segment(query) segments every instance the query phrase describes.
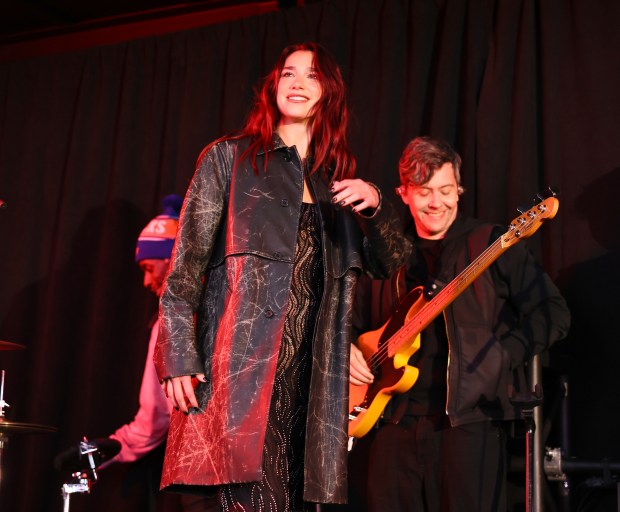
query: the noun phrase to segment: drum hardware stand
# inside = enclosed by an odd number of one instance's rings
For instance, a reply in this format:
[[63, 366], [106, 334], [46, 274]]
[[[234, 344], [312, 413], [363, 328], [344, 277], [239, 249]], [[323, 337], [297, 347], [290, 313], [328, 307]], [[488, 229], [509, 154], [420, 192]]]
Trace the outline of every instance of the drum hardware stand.
[[56, 456], [54, 463], [55, 468], [63, 471], [70, 470], [72, 479], [62, 486], [62, 492], [64, 508], [62, 512], [69, 512], [71, 494], [82, 493], [89, 493], [92, 487], [98, 479], [97, 469], [104, 462], [119, 453], [121, 449], [121, 443], [115, 439], [107, 438], [100, 438], [89, 441], [85, 436], [78, 446], [73, 446]]
[[[1, 370], [0, 395], [0, 419], [4, 418], [5, 413], [4, 410], [5, 407], [11, 407], [4, 399], [5, 370]], [[0, 484], [2, 481], [2, 454], [4, 446], [8, 439], [4, 434], [4, 433], [0, 431]]]
[[90, 493], [92, 486], [97, 481], [98, 477], [96, 469], [96, 465], [92, 454], [98, 451], [97, 443], [89, 442], [85, 436], [79, 445], [79, 455], [82, 456], [86, 455], [89, 467], [86, 471], [79, 471], [72, 473], [73, 479], [62, 486], [63, 506], [63, 512], [69, 512], [70, 500], [71, 494], [80, 493]]
[[561, 449], [547, 447], [544, 462], [544, 470], [549, 480], [563, 483], [568, 482], [567, 474], [583, 473], [590, 474], [602, 473], [602, 482], [616, 486], [617, 491], [618, 501], [618, 511], [620, 512], [620, 462], [615, 462], [605, 459], [598, 461], [581, 460], [571, 457], [567, 458], [563, 457]]
[[[558, 482], [559, 486], [560, 511], [569, 512], [573, 510], [572, 497], [572, 487], [571, 476], [579, 474], [584, 475], [589, 475], [601, 483], [595, 487], [616, 488], [617, 494], [617, 511], [620, 512], [620, 462], [615, 462], [605, 458], [601, 460], [584, 460], [571, 456], [569, 452], [570, 441], [569, 422], [569, 388], [568, 377], [563, 374], [560, 378], [560, 434], [559, 447], [552, 447], [546, 446], [543, 459], [544, 471], [547, 481]], [[588, 486], [594, 488], [592, 484]]]
[[4, 412], [4, 407], [10, 407], [10, 406], [4, 399], [4, 390], [5, 374], [5, 370], [1, 370], [0, 392], [0, 417], [3, 417], [5, 413]]
[[[4, 399], [5, 370], [1, 370], [0, 391], [0, 422], [4, 421], [5, 415], [4, 407], [11, 407]], [[6, 442], [8, 442], [8, 438], [2, 430], [0, 430], [0, 485], [3, 479], [2, 470], [2, 458], [3, 450], [5, 446]]]
[[539, 384], [536, 384], [533, 392], [527, 391], [523, 393], [515, 393], [512, 388], [509, 393], [509, 399], [511, 403], [519, 412], [525, 423], [526, 431], [526, 512], [540, 512], [534, 510], [533, 506], [534, 488], [534, 435], [536, 428], [534, 417], [534, 409], [543, 403], [543, 394]]

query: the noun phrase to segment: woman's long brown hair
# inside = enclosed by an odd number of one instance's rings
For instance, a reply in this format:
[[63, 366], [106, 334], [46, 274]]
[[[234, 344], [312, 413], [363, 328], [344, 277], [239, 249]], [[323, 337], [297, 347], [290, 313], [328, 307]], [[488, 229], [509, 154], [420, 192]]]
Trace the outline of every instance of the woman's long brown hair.
[[255, 171], [258, 172], [256, 160], [259, 150], [267, 152], [273, 145], [273, 133], [280, 120], [276, 97], [279, 80], [287, 58], [296, 51], [310, 51], [314, 54], [313, 65], [316, 69], [322, 90], [321, 97], [310, 114], [310, 151], [313, 155], [311, 173], [315, 172], [320, 168], [324, 168], [331, 178], [337, 180], [351, 177], [355, 174], [356, 163], [347, 143], [346, 134], [348, 123], [348, 111], [345, 95], [345, 87], [339, 67], [333, 57], [319, 44], [312, 42], [305, 42], [286, 47], [282, 52], [272, 71], [266, 76], [256, 92], [253, 106], [248, 115], [245, 126], [239, 133], [219, 139], [206, 147], [201, 156], [214, 144], [222, 140], [250, 137], [251, 143], [238, 160], [249, 159]]

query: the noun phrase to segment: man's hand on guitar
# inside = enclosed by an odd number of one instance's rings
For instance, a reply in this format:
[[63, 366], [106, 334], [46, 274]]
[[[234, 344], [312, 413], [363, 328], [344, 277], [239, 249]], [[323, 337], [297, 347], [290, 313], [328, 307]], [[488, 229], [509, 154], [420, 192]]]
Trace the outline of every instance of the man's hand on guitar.
[[374, 376], [370, 370], [360, 349], [353, 344], [351, 344], [350, 355], [350, 383], [354, 385], [366, 385], [372, 383], [374, 380]]

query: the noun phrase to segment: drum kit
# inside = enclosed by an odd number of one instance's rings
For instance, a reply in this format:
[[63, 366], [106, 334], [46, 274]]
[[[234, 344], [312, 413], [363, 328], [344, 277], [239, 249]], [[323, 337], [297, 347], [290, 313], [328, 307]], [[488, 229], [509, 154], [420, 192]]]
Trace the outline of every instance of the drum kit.
[[[96, 471], [100, 464], [113, 457], [120, 451], [121, 446], [118, 441], [110, 439], [97, 439], [92, 442], [85, 438], [77, 446], [73, 447], [57, 456], [55, 460], [55, 467], [59, 470], [68, 470], [72, 472], [70, 481], [62, 485], [63, 506], [63, 512], [69, 512], [70, 494], [79, 493], [88, 493], [98, 477]], [[11, 406], [4, 399], [5, 370], [2, 370], [0, 384], [0, 485], [2, 481], [2, 460], [3, 450], [9, 439], [15, 436], [25, 434], [40, 434], [57, 432], [57, 428], [45, 425], [11, 421], [6, 419], [4, 409]], [[24, 345], [7, 341], [0, 340], [0, 351], [25, 349]]]
[[[9, 439], [20, 434], [32, 434], [49, 433], [57, 431], [54, 427], [29, 423], [17, 422], [11, 421], [6, 418], [4, 409], [11, 406], [4, 400], [5, 371], [2, 369], [0, 384], [0, 485], [2, 481], [3, 462], [2, 457], [5, 446]], [[0, 350], [4, 351], [9, 350], [17, 350], [24, 349], [24, 346], [16, 343], [0, 340]]]

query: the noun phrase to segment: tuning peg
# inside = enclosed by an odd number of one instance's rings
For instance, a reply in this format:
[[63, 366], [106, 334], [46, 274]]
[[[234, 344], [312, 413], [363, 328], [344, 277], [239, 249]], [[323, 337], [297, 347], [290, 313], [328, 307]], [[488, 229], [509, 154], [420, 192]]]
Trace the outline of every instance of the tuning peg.
[[526, 204], [522, 204], [516, 207], [517, 211], [518, 211], [522, 214], [523, 214], [529, 210], [530, 206]]
[[548, 191], [542, 192], [537, 193], [536, 198], [533, 199], [533, 200], [535, 204], [539, 202], [541, 202], [550, 197], [555, 197], [560, 194], [560, 190], [559, 187], [553, 186], [549, 186]]

